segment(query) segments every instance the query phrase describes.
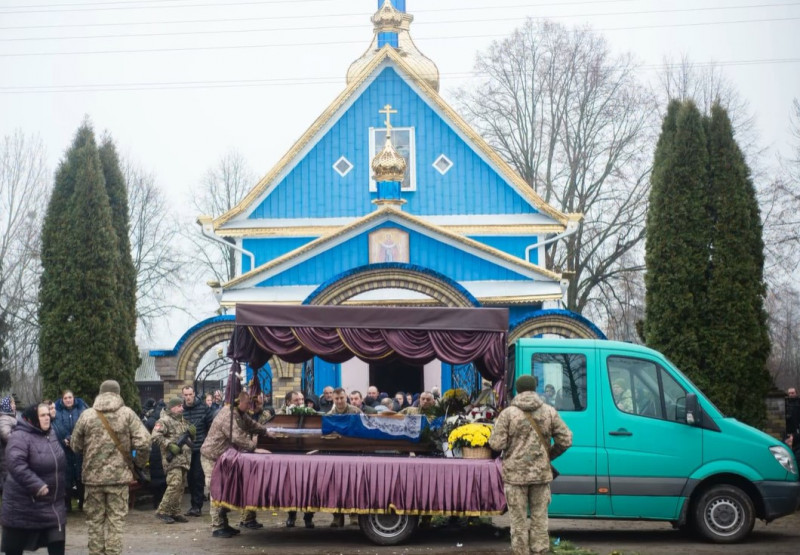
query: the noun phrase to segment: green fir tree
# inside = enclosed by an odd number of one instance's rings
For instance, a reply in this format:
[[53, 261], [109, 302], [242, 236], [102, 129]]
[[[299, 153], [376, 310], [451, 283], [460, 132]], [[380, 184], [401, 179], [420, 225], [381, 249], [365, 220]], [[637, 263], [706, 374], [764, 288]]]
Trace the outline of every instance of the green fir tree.
[[122, 374], [120, 382], [122, 392], [129, 406], [138, 407], [138, 396], [134, 380], [136, 370], [140, 362], [135, 339], [137, 319], [136, 312], [136, 271], [131, 254], [129, 234], [129, 218], [127, 189], [114, 143], [108, 136], [99, 149], [99, 153], [107, 192], [111, 209], [113, 227], [115, 231], [119, 265], [115, 272], [117, 280], [118, 324], [111, 333], [116, 336], [118, 365]]
[[708, 385], [700, 372], [704, 359], [704, 331], [708, 262], [711, 226], [706, 206], [708, 160], [702, 115], [693, 103], [673, 101], [669, 105], [655, 153], [651, 182], [650, 203], [646, 226], [646, 306], [644, 326], [644, 337], [648, 345], [664, 353], [703, 388]]
[[[127, 384], [129, 369], [120, 368], [114, 331], [119, 325], [118, 280], [119, 256], [116, 236], [99, 153], [91, 126], [87, 122], [81, 126], [58, 168], [42, 231], [42, 268], [39, 316], [40, 328], [39, 353], [44, 395], [54, 397], [67, 387], [89, 402], [96, 396], [101, 382], [106, 379], [114, 379]], [[127, 403], [136, 402], [127, 389], [123, 394]]]
[[754, 425], [762, 424], [765, 417], [764, 397], [772, 384], [766, 365], [770, 350], [766, 312], [764, 306], [766, 288], [763, 277], [764, 251], [761, 219], [755, 190], [744, 157], [735, 140], [731, 123], [726, 111], [717, 104], [712, 107], [707, 123], [709, 162], [709, 209], [714, 222], [708, 284], [707, 339], [708, 356], [705, 369], [711, 386], [709, 394], [722, 411]]

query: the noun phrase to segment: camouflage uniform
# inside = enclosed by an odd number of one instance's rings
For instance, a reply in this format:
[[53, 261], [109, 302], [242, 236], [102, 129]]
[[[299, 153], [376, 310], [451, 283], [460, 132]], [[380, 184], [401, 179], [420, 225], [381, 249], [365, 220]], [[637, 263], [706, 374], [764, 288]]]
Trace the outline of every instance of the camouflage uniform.
[[[549, 549], [547, 510], [550, 500], [549, 484], [553, 478], [549, 462], [560, 455], [572, 444], [572, 434], [555, 409], [544, 403], [536, 393], [528, 391], [516, 396], [509, 407], [502, 411], [495, 424], [489, 442], [492, 449], [503, 452], [503, 476], [506, 498], [510, 515], [512, 552], [516, 555], [546, 553]], [[525, 413], [529, 413], [537, 423], [548, 445], [552, 437], [554, 443], [547, 452]]]
[[[201, 461], [205, 477], [206, 485], [209, 489], [213, 470], [217, 459], [230, 447], [234, 447], [241, 451], [248, 452], [254, 451], [257, 443], [253, 434], [265, 433], [265, 429], [246, 414], [242, 414], [238, 409], [226, 405], [217, 413], [201, 448]], [[209, 496], [211, 504], [210, 512], [212, 529], [219, 529], [224, 528], [229, 525], [227, 515], [229, 509], [217, 506]], [[255, 511], [242, 511], [242, 522], [255, 520], [256, 516]], [[231, 434], [231, 414], [232, 412], [234, 421]]]
[[135, 479], [127, 463], [123, 458], [97, 415], [101, 411], [115, 432], [124, 450], [136, 452], [136, 466], [145, 467], [149, 459], [151, 441], [149, 433], [134, 411], [124, 405], [122, 398], [117, 393], [105, 392], [96, 397], [93, 407], [84, 411], [75, 426], [71, 440], [71, 447], [77, 453], [83, 455], [82, 473], [86, 495], [84, 506], [88, 525], [88, 547], [90, 555], [116, 555], [122, 552], [122, 535], [124, 520], [128, 511], [129, 484]]
[[[188, 430], [189, 424], [181, 415], [175, 415], [168, 410], [164, 410], [154, 427], [151, 441], [160, 448], [166, 478], [167, 488], [156, 513], [172, 516], [180, 514], [180, 508], [181, 500], [186, 483], [186, 476], [191, 464], [192, 449], [185, 443], [181, 448], [181, 454], [173, 456], [168, 449], [169, 445], [177, 442], [179, 437]], [[167, 459], [172, 456], [172, 460]]]

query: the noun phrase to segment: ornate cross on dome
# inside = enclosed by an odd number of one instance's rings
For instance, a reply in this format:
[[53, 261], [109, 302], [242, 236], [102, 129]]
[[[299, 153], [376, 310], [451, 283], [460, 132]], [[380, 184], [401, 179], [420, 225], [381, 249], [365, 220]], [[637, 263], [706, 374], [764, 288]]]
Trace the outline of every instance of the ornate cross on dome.
[[386, 133], [387, 139], [390, 139], [391, 127], [390, 118], [392, 114], [396, 114], [398, 110], [393, 110], [390, 104], [385, 105], [383, 110], [379, 110], [379, 113], [386, 114], [385, 124], [387, 135]]

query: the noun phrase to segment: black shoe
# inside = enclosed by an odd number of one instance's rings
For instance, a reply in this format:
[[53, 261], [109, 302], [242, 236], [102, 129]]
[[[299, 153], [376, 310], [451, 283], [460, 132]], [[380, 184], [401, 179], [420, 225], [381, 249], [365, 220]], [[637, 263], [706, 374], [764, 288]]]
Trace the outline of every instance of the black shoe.
[[290, 528], [295, 527], [295, 518], [293, 517], [288, 517], [285, 523], [286, 528]]
[[201, 509], [197, 507], [192, 507], [183, 515], [191, 517], [200, 517], [201, 515]]
[[235, 536], [240, 534], [240, 530], [233, 528], [226, 524], [224, 528], [222, 528]]
[[228, 530], [224, 528], [217, 528], [219, 529], [215, 529], [212, 533], [212, 537], [223, 538], [230, 538], [234, 536], [235, 535]]
[[183, 516], [178, 514], [179, 515], [171, 515], [173, 520], [176, 522], [181, 523], [187, 523], [188, 519]]
[[242, 528], [253, 529], [251, 530], [260, 529], [264, 527], [264, 525], [263, 524], [256, 521], [257, 520], [251, 520], [253, 521], [241, 522], [239, 523], [239, 527]]
[[344, 527], [344, 515], [342, 514], [335, 514], [333, 518], [333, 520], [330, 526], [333, 527]]
[[315, 525], [313, 521], [309, 520], [305, 520], [304, 522], [305, 528], [310, 529], [316, 528], [315, 527]]
[[171, 524], [175, 523], [175, 519], [171, 516], [161, 513], [157, 513], [156, 512], [155, 517], [160, 520], [167, 524]]

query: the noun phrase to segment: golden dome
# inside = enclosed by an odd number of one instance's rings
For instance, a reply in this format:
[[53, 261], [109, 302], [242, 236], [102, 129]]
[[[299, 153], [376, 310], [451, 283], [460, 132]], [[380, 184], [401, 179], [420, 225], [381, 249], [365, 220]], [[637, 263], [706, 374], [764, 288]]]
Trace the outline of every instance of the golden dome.
[[373, 177], [376, 182], [403, 182], [407, 166], [405, 158], [399, 154], [392, 144], [389, 136], [387, 136], [385, 144], [382, 150], [376, 154], [371, 163], [373, 173]]
[[390, 0], [385, 0], [382, 6], [371, 18], [374, 26], [374, 37], [368, 48], [362, 56], [352, 63], [347, 73], [347, 83], [349, 84], [362, 73], [365, 68], [380, 50], [378, 46], [378, 34], [388, 32], [397, 34], [398, 43], [396, 50], [419, 77], [435, 90], [439, 91], [439, 72], [435, 63], [426, 57], [419, 51], [411, 38], [409, 31], [410, 24], [414, 19], [412, 15], [400, 11], [395, 8]]

